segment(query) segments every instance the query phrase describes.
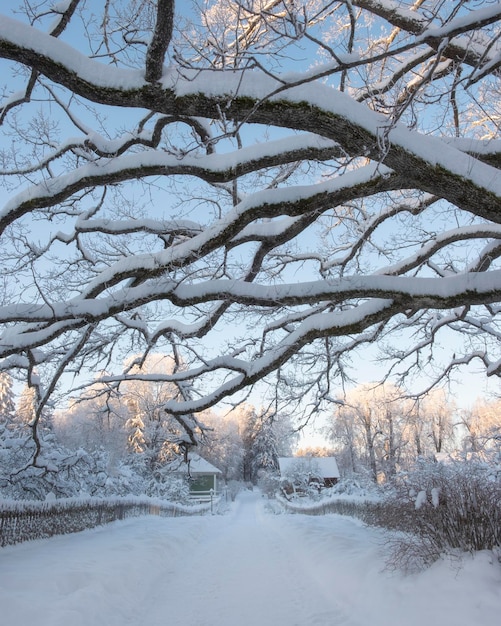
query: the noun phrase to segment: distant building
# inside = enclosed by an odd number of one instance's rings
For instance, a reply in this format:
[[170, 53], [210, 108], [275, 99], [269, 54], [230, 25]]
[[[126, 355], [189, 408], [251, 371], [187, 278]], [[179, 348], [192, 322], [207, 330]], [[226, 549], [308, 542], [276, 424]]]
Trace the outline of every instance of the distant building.
[[340, 475], [335, 457], [325, 457], [299, 456], [297, 457], [282, 457], [278, 459], [281, 476], [284, 482], [288, 482], [293, 490], [309, 485], [315, 485], [319, 487], [331, 487], [338, 482]]

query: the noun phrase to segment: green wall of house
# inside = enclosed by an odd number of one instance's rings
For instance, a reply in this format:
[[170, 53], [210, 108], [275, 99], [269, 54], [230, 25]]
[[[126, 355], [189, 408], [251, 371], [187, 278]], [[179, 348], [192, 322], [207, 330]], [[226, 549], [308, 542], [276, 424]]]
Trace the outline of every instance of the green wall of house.
[[193, 492], [209, 491], [211, 489], [215, 489], [215, 475], [201, 475], [193, 479], [190, 483], [190, 491]]

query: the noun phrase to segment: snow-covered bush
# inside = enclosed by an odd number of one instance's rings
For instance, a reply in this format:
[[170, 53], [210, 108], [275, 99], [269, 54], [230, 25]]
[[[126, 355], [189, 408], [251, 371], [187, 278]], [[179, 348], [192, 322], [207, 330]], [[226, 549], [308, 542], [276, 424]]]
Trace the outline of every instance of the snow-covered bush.
[[189, 501], [189, 486], [187, 478], [170, 474], [159, 477], [152, 478], [146, 485], [145, 494], [149, 496], [161, 498], [172, 502], [185, 503]]
[[271, 499], [275, 495], [278, 490], [280, 486], [280, 476], [278, 472], [273, 470], [269, 471], [265, 470], [260, 470], [258, 473], [258, 478], [257, 485], [262, 492]]
[[30, 462], [34, 445], [32, 439], [26, 434], [17, 431], [8, 433], [9, 437], [4, 437], [0, 446], [0, 497], [18, 500], [45, 500], [48, 494], [52, 494], [58, 499], [90, 496], [102, 498], [147, 495], [177, 502], [188, 502], [189, 486], [164, 467], [153, 473], [144, 471], [144, 466], [139, 464], [133, 456], [126, 459], [116, 458], [112, 451], [104, 448], [96, 449], [90, 452], [82, 447], [70, 450], [54, 442], [50, 434], [42, 439], [42, 449], [35, 467]]
[[368, 472], [365, 473], [361, 472], [356, 474], [351, 474], [342, 478], [333, 486], [328, 489], [325, 489], [323, 493], [325, 497], [329, 497], [333, 495], [366, 496], [375, 496], [381, 494], [381, 489], [379, 485], [375, 484]]
[[231, 499], [231, 502], [235, 500], [238, 493], [244, 489], [244, 484], [242, 481], [234, 480], [230, 480], [227, 484], [227, 493]]
[[494, 549], [501, 546], [501, 481], [494, 468], [488, 465], [470, 462], [451, 462], [422, 464], [418, 469], [402, 478], [398, 495], [387, 500], [388, 514], [397, 518], [392, 526], [401, 529], [404, 533], [391, 538], [392, 555], [390, 559], [395, 566], [413, 568], [421, 563], [427, 565], [443, 555], [457, 550], [471, 552], [488, 549]]

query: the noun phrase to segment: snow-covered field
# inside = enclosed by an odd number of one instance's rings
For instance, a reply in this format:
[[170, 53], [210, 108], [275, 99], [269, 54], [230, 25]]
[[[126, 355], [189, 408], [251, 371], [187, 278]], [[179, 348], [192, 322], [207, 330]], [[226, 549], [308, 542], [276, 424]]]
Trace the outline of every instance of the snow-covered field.
[[80, 533], [3, 548], [0, 552], [0, 623], [10, 626], [296, 626], [412, 626], [416, 625], [463, 626], [495, 626], [501, 614], [501, 565], [486, 552], [458, 563], [445, 561], [420, 574], [404, 576], [400, 573], [383, 571], [384, 549], [381, 532], [340, 516], [273, 515], [266, 512], [266, 501], [256, 492], [242, 492], [227, 515], [186, 518], [137, 518]]

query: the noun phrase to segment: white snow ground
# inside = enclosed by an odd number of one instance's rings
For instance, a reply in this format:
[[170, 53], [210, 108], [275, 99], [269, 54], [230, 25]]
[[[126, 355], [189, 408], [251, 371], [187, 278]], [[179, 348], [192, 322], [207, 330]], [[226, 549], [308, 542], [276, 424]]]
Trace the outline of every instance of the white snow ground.
[[376, 626], [489, 626], [497, 623], [501, 614], [501, 565], [489, 551], [459, 562], [442, 561], [423, 573], [407, 576], [383, 570], [384, 550], [381, 531], [366, 527], [354, 519], [337, 516], [274, 515], [266, 512], [266, 502], [257, 491], [241, 493], [228, 515], [185, 518], [138, 518], [75, 534], [0, 549], [0, 623], [10, 626]]

